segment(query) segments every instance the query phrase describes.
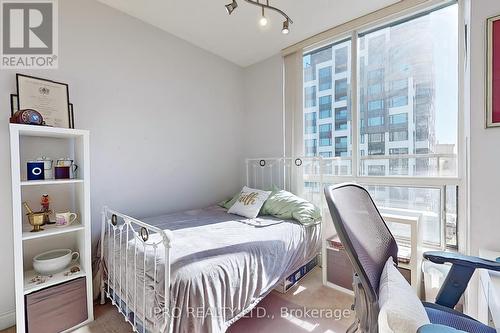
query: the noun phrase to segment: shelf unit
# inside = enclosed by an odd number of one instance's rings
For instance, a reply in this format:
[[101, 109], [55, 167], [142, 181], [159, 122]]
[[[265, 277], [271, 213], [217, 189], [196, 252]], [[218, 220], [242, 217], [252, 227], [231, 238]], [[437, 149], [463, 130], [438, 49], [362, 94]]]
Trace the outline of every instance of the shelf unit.
[[[13, 228], [16, 312], [16, 332], [26, 332], [26, 311], [25, 296], [37, 291], [82, 277], [86, 277], [86, 300], [88, 319], [69, 329], [70, 331], [93, 321], [91, 251], [90, 181], [89, 144], [89, 131], [81, 130], [14, 124], [10, 124]], [[52, 158], [71, 157], [78, 166], [78, 179], [26, 181], [26, 162], [41, 156], [47, 156]], [[41, 232], [32, 232], [22, 205], [22, 201], [28, 201], [34, 210], [38, 208], [40, 196], [45, 193], [56, 199], [51, 201], [52, 210], [58, 212], [68, 211], [77, 212], [79, 218], [72, 225], [65, 227], [58, 227], [54, 225], [45, 225]], [[69, 248], [80, 253], [79, 262], [73, 264], [63, 271], [46, 278], [41, 282], [32, 282], [38, 274], [33, 270], [31, 260], [35, 254], [58, 248]], [[69, 273], [70, 268], [78, 265], [79, 272]]]

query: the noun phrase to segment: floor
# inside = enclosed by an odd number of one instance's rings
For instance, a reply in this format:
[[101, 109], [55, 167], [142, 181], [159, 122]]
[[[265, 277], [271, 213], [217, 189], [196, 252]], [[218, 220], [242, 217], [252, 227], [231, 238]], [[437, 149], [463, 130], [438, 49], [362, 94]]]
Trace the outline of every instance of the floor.
[[[353, 300], [351, 296], [323, 286], [321, 282], [321, 269], [317, 267], [296, 286], [285, 294], [273, 291], [249, 314], [230, 327], [227, 333], [237, 333], [241, 332], [250, 333], [254, 332], [265, 333], [295, 332], [300, 333], [337, 333], [344, 332], [353, 320], [353, 313], [350, 309]], [[108, 303], [104, 305], [95, 305], [95, 322], [74, 331], [78, 333], [122, 333], [132, 332], [131, 327], [116, 310], [113, 306]], [[0, 332], [5, 333], [15, 333], [15, 327]]]

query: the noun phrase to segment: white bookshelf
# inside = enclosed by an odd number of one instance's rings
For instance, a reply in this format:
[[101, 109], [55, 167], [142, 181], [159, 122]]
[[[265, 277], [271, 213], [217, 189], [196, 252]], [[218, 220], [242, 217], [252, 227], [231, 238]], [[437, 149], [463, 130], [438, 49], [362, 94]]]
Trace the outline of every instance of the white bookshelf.
[[[14, 124], [10, 124], [13, 228], [16, 312], [16, 332], [26, 332], [25, 296], [39, 290], [82, 277], [86, 277], [88, 319], [71, 329], [84, 325], [93, 320], [91, 249], [90, 181], [89, 142], [89, 132], [85, 130], [68, 129]], [[39, 253], [58, 248], [69, 248], [80, 253], [79, 262], [70, 267], [77, 265], [81, 271], [71, 274], [65, 274], [68, 269], [63, 272], [55, 274], [41, 282], [31, 282], [37, 274], [32, 267], [32, 258]], [[52, 159], [71, 157], [78, 166], [78, 179], [28, 181], [26, 175], [26, 162], [41, 156], [46, 156]], [[78, 213], [78, 219], [72, 225], [65, 227], [58, 227], [46, 224], [41, 232], [32, 232], [22, 205], [22, 201], [27, 201], [35, 212], [40, 208], [39, 199], [45, 192], [51, 197], [51, 209], [56, 212], [72, 211]]]

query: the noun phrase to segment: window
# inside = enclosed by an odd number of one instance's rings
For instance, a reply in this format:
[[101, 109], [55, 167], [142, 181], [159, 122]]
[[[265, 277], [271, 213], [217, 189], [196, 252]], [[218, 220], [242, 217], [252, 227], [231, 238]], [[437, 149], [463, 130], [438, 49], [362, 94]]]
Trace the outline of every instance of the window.
[[372, 117], [368, 118], [368, 126], [379, 126], [384, 125], [384, 117], [380, 116], [376, 117]]
[[305, 107], [312, 107], [316, 106], [316, 87], [314, 86], [310, 87], [306, 87], [305, 90], [305, 94], [304, 99]]
[[408, 96], [404, 95], [406, 96], [396, 96], [391, 98], [390, 103], [391, 107], [399, 107], [408, 105]]
[[305, 155], [308, 157], [316, 156], [317, 148], [316, 139], [306, 139], [305, 142]]
[[408, 140], [408, 131], [404, 130], [406, 131], [399, 131], [389, 132], [389, 141], [404, 141]]
[[323, 124], [319, 126], [319, 146], [331, 146], [332, 144], [332, 124], [330, 123], [328, 124]]
[[320, 91], [324, 90], [331, 89], [332, 85], [332, 68], [330, 67], [324, 67], [326, 68], [321, 68], [319, 71], [319, 89]]
[[342, 101], [347, 100], [347, 79], [341, 79], [335, 81], [335, 101]]
[[348, 120], [348, 114], [347, 107], [342, 107], [340, 108], [336, 108], [335, 111], [335, 129], [338, 130], [345, 130], [348, 128], [347, 124]]
[[328, 96], [321, 96], [319, 99], [319, 119], [323, 119], [332, 117], [332, 100], [331, 95], [326, 95]]
[[305, 134], [311, 134], [316, 133], [316, 127], [317, 129], [316, 122], [316, 112], [310, 112], [305, 114], [305, 120], [304, 124]]
[[[341, 41], [303, 55], [304, 82], [304, 141], [309, 140], [304, 145], [304, 155], [310, 156], [333, 157], [342, 157], [341, 164], [337, 158], [331, 160], [337, 164], [332, 164], [329, 174], [342, 175], [350, 175], [352, 162], [350, 158], [352, 151], [350, 144], [351, 140], [351, 106], [349, 102], [349, 85], [351, 77], [351, 39]], [[310, 115], [312, 108], [318, 106], [316, 113], [317, 117]], [[339, 173], [335, 173], [337, 169]]]
[[[420, 215], [423, 227], [423, 241], [428, 245], [445, 246], [457, 246], [457, 214], [459, 186], [464, 182], [458, 176], [458, 75], [458, 5], [453, 3], [449, 5], [394, 22], [387, 21], [380, 28], [360, 33], [354, 32], [352, 41], [358, 46], [357, 56], [352, 60], [350, 52], [351, 41], [344, 41], [304, 55], [304, 73], [311, 67], [332, 65], [333, 101], [334, 112], [331, 131], [332, 155], [347, 158], [339, 161], [351, 163], [351, 156], [358, 164], [353, 168], [338, 164], [332, 168], [334, 176], [344, 176], [344, 180], [325, 177], [325, 182], [354, 181], [363, 185], [363, 180], [381, 211], [397, 214]], [[345, 135], [346, 129], [358, 128], [359, 138], [354, 147], [350, 131]], [[357, 105], [350, 106], [351, 94], [357, 94]], [[357, 78], [357, 89], [350, 89], [351, 78]], [[341, 59], [347, 58], [346, 78], [344, 74]], [[353, 123], [352, 111], [358, 112], [357, 123]], [[329, 152], [320, 152], [321, 156], [329, 156]], [[351, 68], [356, 68], [357, 73], [351, 73]], [[343, 168], [347, 170], [346, 174], [339, 172]], [[404, 107], [404, 112], [399, 111], [398, 107]]]
[[384, 142], [385, 140], [385, 138], [384, 133], [372, 133], [368, 135], [368, 142], [371, 143], [377, 143]]
[[347, 156], [347, 149], [348, 149], [347, 145], [348, 145], [346, 136], [341, 136], [343, 137], [336, 137], [335, 140], [335, 156]]
[[368, 57], [369, 65], [381, 65], [384, 63], [386, 46], [385, 39], [385, 35], [378, 35], [373, 36], [368, 36], [368, 43], [369, 47], [368, 48], [369, 52], [368, 53]]
[[308, 54], [304, 55], [303, 59], [304, 77], [304, 82], [308, 82], [316, 80], [316, 76], [317, 64], [325, 63], [332, 60], [332, 53], [331, 49], [324, 49]]
[[368, 168], [368, 174], [371, 176], [384, 176], [385, 174], [385, 166], [383, 165], [369, 165]]
[[336, 74], [340, 73], [345, 72], [347, 71], [348, 61], [348, 51], [347, 46], [344, 46], [344, 47], [336, 49], [335, 52], [335, 72]]
[[[370, 83], [377, 82], [383, 82], [384, 78], [384, 70], [383, 68], [379, 68], [379, 69], [370, 70], [368, 73], [368, 81], [372, 82]], [[361, 59], [363, 59], [363, 63], [362, 63], [363, 65], [365, 61], [363, 56]]]
[[368, 86], [368, 93], [371, 97], [372, 96], [380, 95], [382, 92], [383, 91], [382, 86], [380, 83], [376, 83]]
[[382, 110], [384, 106], [384, 101], [382, 100], [373, 100], [368, 102], [368, 109], [369, 113], [371, 110], [372, 112], [375, 111]]
[[391, 82], [391, 91], [392, 93], [397, 92], [401, 90], [407, 91], [408, 87], [408, 80], [406, 79], [401, 79], [399, 80], [395, 80]]
[[406, 113], [402, 113], [400, 114], [391, 115], [390, 118], [390, 124], [393, 125], [407, 124], [408, 120], [408, 114]]
[[330, 151], [326, 151], [328, 152], [319, 152], [319, 156], [323, 157], [324, 158], [328, 158], [332, 157], [332, 152]]
[[408, 154], [408, 148], [392, 148], [390, 149], [389, 150], [389, 154], [392, 155], [404, 155]]

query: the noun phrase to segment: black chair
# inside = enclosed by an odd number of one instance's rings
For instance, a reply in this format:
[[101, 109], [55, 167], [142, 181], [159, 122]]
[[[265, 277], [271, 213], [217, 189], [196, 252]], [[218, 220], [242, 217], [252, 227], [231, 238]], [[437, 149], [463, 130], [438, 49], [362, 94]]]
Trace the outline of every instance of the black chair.
[[[353, 285], [355, 296], [354, 309], [356, 313], [356, 320], [347, 332], [353, 332], [358, 331], [372, 333], [378, 333], [378, 316], [379, 312], [378, 297], [378, 290], [380, 278], [385, 264], [390, 257], [397, 258], [398, 248], [394, 238], [384, 221], [367, 190], [357, 184], [341, 184], [325, 188], [326, 201], [338, 235], [354, 268]], [[433, 251], [424, 254], [424, 258], [438, 264], [451, 263], [452, 267], [438, 295], [435, 303], [423, 303], [431, 323], [438, 324], [471, 333], [495, 333], [496, 330], [477, 321], [470, 317], [458, 312], [453, 309], [466, 288], [472, 274], [476, 268], [482, 268], [500, 271], [500, 263], [448, 252]], [[430, 325], [419, 329], [419, 333], [444, 332], [444, 328]]]

